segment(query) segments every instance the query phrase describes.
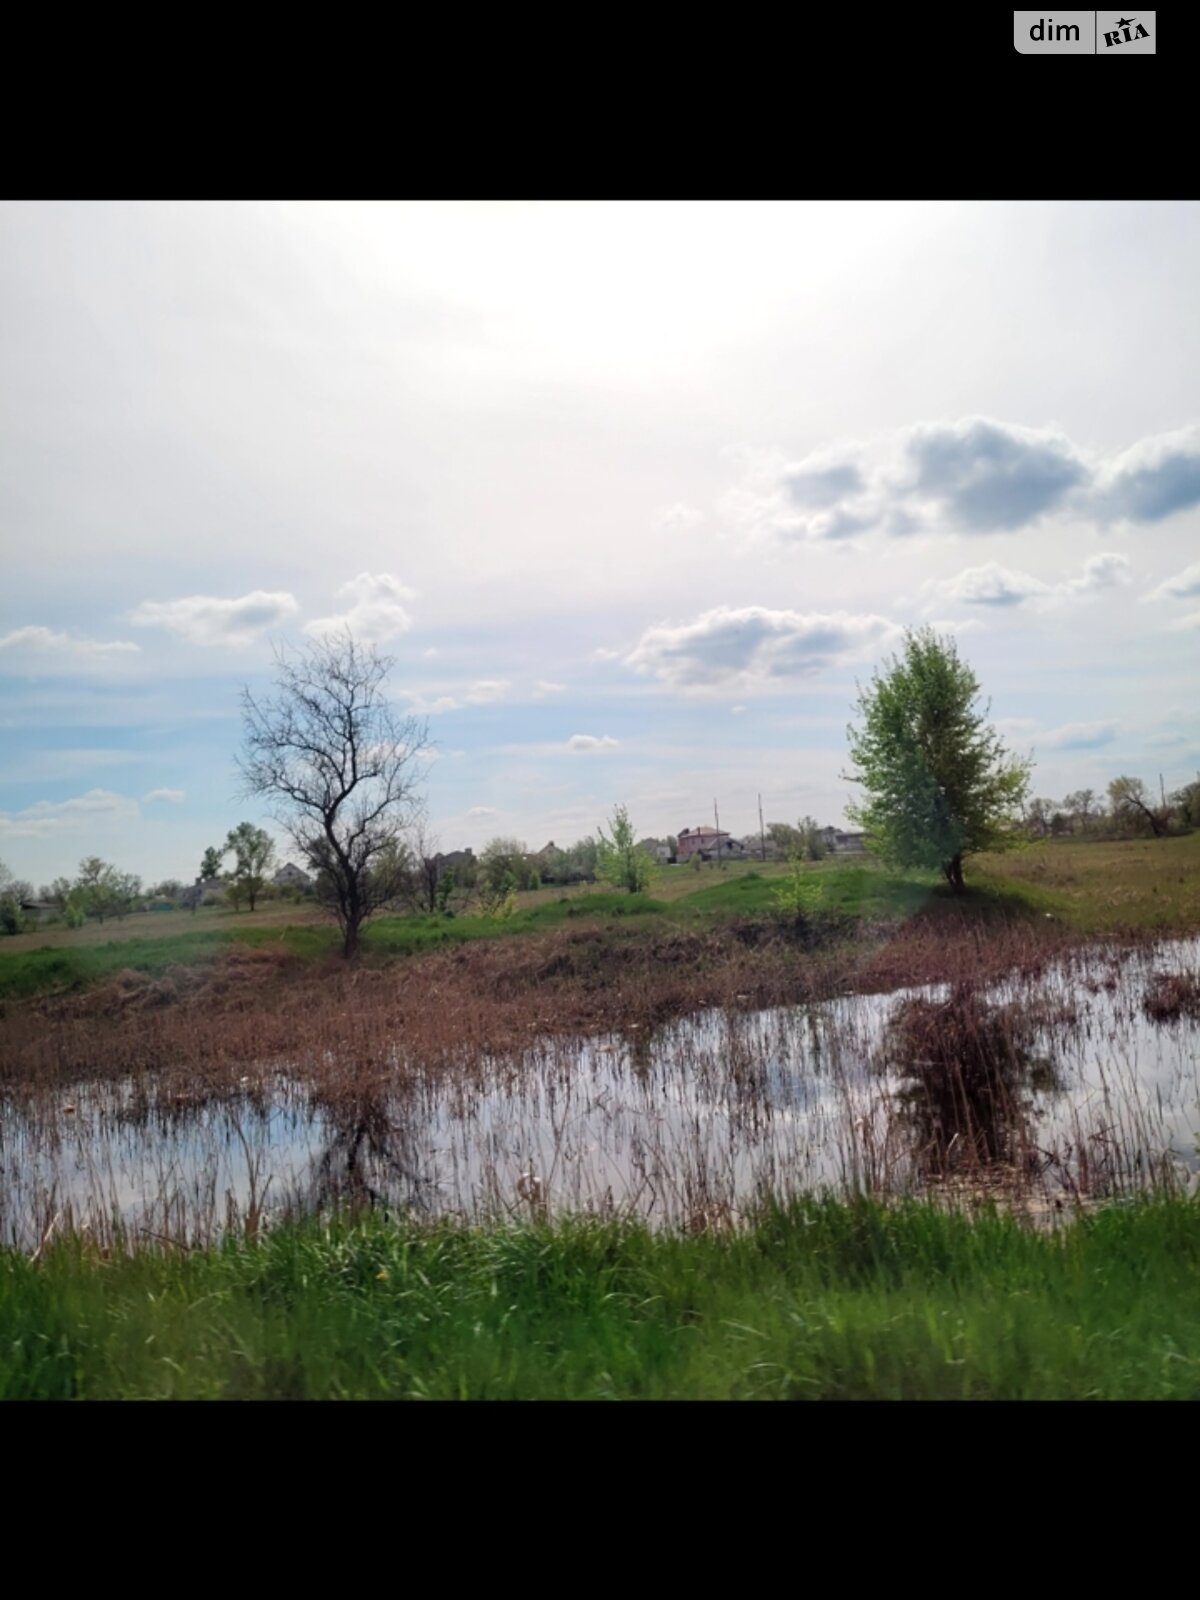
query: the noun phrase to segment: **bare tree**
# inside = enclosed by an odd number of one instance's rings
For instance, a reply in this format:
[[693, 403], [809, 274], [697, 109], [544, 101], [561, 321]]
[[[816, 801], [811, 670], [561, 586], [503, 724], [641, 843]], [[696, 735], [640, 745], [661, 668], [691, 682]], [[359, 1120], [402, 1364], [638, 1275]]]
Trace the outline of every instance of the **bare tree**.
[[276, 696], [264, 703], [243, 688], [244, 754], [237, 760], [247, 796], [265, 797], [274, 803], [276, 819], [317, 875], [317, 895], [334, 912], [343, 935], [343, 954], [349, 958], [358, 952], [362, 924], [374, 912], [394, 900], [403, 887], [408, 858], [403, 835], [422, 810], [418, 792], [422, 756], [429, 746], [427, 725], [418, 718], [396, 715], [384, 688], [394, 660], [361, 643], [347, 629], [305, 645], [300, 651], [276, 650]]
[[1108, 792], [1114, 816], [1135, 819], [1142, 816], [1149, 823], [1155, 837], [1165, 834], [1167, 830], [1166, 818], [1162, 813], [1154, 809], [1148, 804], [1149, 794], [1142, 780], [1128, 776], [1119, 776], [1108, 785]]

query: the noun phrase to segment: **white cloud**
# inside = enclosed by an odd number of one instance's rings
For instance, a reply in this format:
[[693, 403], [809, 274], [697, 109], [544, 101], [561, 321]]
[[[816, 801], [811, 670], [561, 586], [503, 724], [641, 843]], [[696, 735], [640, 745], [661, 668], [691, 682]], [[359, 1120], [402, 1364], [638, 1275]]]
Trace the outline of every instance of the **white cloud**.
[[244, 646], [254, 642], [267, 630], [280, 626], [300, 609], [291, 593], [256, 590], [239, 597], [230, 598], [196, 595], [165, 602], [145, 601], [131, 613], [130, 620], [137, 626], [163, 628], [200, 645]]
[[971, 416], [952, 423], [917, 424], [904, 436], [904, 456], [913, 476], [908, 491], [917, 499], [931, 504], [949, 526], [965, 532], [1009, 531], [1029, 524], [1061, 506], [1070, 493], [1086, 482], [1090, 472], [1079, 451], [1056, 430], [1029, 428]]
[[978, 567], [966, 569], [951, 579], [931, 582], [928, 586], [929, 592], [940, 598], [966, 604], [1001, 606], [1018, 605], [1029, 598], [1050, 593], [1049, 585], [1027, 574], [1012, 571], [995, 562], [990, 562]]
[[138, 653], [141, 647], [135, 643], [126, 641], [101, 642], [40, 626], [27, 626], [12, 631], [0, 638], [0, 649], [26, 650], [38, 653], [52, 652], [76, 657], [94, 657]]
[[745, 450], [730, 453], [742, 461], [742, 479], [717, 502], [722, 519], [747, 538], [835, 541], [874, 531], [897, 537], [920, 531], [973, 535], [1014, 532], [1058, 515], [1082, 516], [1101, 522], [1155, 523], [1200, 503], [1200, 424], [1139, 442], [1107, 457], [1085, 450], [1054, 427], [1029, 427], [973, 415], [950, 422], [925, 422], [854, 444], [834, 444], [791, 464], [778, 454]]
[[734, 608], [721, 605], [685, 623], [661, 623], [648, 628], [624, 660], [626, 665], [679, 690], [734, 686], [763, 687], [774, 682], [814, 674], [827, 667], [862, 659], [899, 635], [901, 629], [880, 615], [843, 612], [806, 614], [757, 606]]
[[334, 597], [345, 608], [331, 616], [310, 621], [304, 628], [309, 635], [320, 636], [348, 628], [364, 643], [379, 643], [406, 632], [412, 627], [412, 620], [403, 602], [416, 598], [415, 593], [386, 572], [376, 575], [364, 572], [342, 585]]
[[486, 704], [502, 699], [511, 686], [509, 680], [480, 680], [473, 684], [463, 697], [465, 704]]
[[1167, 579], [1143, 596], [1143, 600], [1154, 601], [1169, 598], [1190, 598], [1200, 594], [1200, 562], [1195, 562], [1178, 573]]
[[1065, 592], [1070, 594], [1095, 592], [1103, 589], [1125, 585], [1130, 581], [1130, 561], [1126, 555], [1113, 552], [1103, 552], [1087, 559], [1081, 576], [1067, 581], [1062, 587]]
[[1117, 723], [1109, 721], [1070, 723], [1035, 736], [1035, 743], [1042, 748], [1059, 750], [1092, 749], [1111, 743], [1119, 730]]
[[535, 685], [532, 697], [536, 700], [542, 699], [565, 692], [566, 686], [562, 684], [546, 680], [538, 680]]
[[967, 569], [948, 580], [929, 580], [924, 586], [926, 593], [938, 600], [948, 600], [963, 604], [997, 607], [1016, 607], [1029, 600], [1053, 601], [1089, 594], [1129, 582], [1130, 558], [1119, 553], [1105, 552], [1087, 559], [1080, 576], [1051, 584], [1028, 574], [1011, 570], [994, 561]]
[[592, 735], [576, 734], [568, 739], [566, 747], [571, 752], [596, 752], [613, 749], [618, 746], [619, 741], [606, 735], [597, 737]]
[[745, 705], [739, 705], [732, 706], [731, 710], [731, 714], [736, 715], [744, 714], [747, 709]]
[[1193, 631], [1200, 628], [1200, 610], [1181, 616], [1168, 625], [1168, 631], [1175, 632]]
[[1096, 513], [1106, 520], [1124, 520], [1141, 523], [1156, 523], [1200, 503], [1200, 423], [1140, 441], [1099, 467], [1095, 493]]
[[479, 819], [489, 817], [498, 814], [496, 808], [485, 806], [475, 806], [468, 809], [465, 814], [468, 818]]
[[143, 797], [143, 803], [150, 803], [155, 802], [180, 803], [186, 798], [184, 789], [174, 788], [156, 788], [146, 793]]
[[495, 703], [503, 698], [511, 687], [510, 681], [502, 679], [478, 680], [457, 694], [444, 694], [430, 698], [427, 693], [409, 691], [409, 710], [416, 715], [442, 714], [460, 710], [465, 706]]
[[93, 789], [81, 796], [62, 802], [40, 801], [18, 812], [0, 812], [0, 838], [40, 838], [109, 822], [136, 818], [139, 813], [138, 802], [104, 789]]

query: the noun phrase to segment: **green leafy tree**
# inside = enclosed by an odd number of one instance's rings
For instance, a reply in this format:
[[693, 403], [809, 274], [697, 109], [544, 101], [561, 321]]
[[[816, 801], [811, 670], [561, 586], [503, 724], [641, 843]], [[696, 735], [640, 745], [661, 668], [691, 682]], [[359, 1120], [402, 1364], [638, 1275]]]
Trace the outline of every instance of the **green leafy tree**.
[[267, 832], [249, 822], [243, 822], [229, 832], [225, 845], [225, 852], [234, 856], [234, 866], [229, 876], [231, 887], [236, 884], [239, 900], [243, 896], [248, 900], [250, 912], [255, 910], [257, 900], [265, 886], [267, 872], [275, 859], [275, 844]]
[[803, 848], [796, 848], [789, 854], [789, 874], [778, 886], [775, 892], [775, 903], [780, 920], [793, 929], [801, 931], [809, 927], [813, 919], [822, 908], [825, 887], [821, 875], [810, 872]]
[[226, 850], [219, 850], [214, 847], [210, 847], [205, 850], [200, 867], [200, 879], [205, 880], [220, 878], [222, 871], [222, 865], [228, 846], [227, 844]]
[[529, 862], [525, 844], [516, 838], [499, 836], [488, 841], [479, 857], [477, 873], [477, 886], [481, 896], [491, 901], [502, 900], [510, 891], [514, 893], [531, 887], [536, 872]]
[[94, 856], [82, 860], [73, 893], [73, 898], [86, 915], [94, 916], [101, 924], [109, 917], [117, 914], [122, 903], [116, 868], [98, 857]]
[[597, 868], [598, 852], [596, 840], [589, 835], [571, 845], [567, 850], [569, 881], [595, 881]]
[[142, 881], [139, 875], [114, 871], [112, 883], [112, 904], [114, 913], [119, 921], [133, 909], [142, 896]]
[[610, 833], [606, 835], [602, 828], [598, 829], [597, 860], [597, 877], [602, 881], [632, 893], [642, 892], [648, 885], [653, 864], [651, 858], [637, 843], [635, 831], [626, 807], [618, 804], [614, 809], [609, 820]]
[[1196, 781], [1175, 792], [1170, 798], [1177, 810], [1180, 821], [1186, 826], [1191, 827], [1200, 826], [1200, 781]]
[[28, 919], [22, 909], [22, 902], [33, 898], [32, 886], [24, 881], [15, 878], [6, 865], [0, 860], [0, 932], [7, 934], [18, 934], [25, 931]]
[[823, 859], [826, 854], [826, 845], [818, 824], [812, 816], [806, 816], [800, 819], [797, 830], [805, 858], [811, 861]]
[[803, 849], [804, 842], [797, 828], [791, 824], [782, 822], [771, 822], [766, 825], [767, 838], [771, 841], [778, 854], [789, 857], [795, 852]]
[[858, 697], [861, 724], [848, 729], [849, 751], [856, 770], [847, 776], [865, 790], [866, 800], [847, 811], [858, 826], [871, 835], [873, 849], [885, 861], [902, 867], [937, 867], [957, 894], [964, 889], [963, 862], [971, 854], [1005, 847], [1015, 842], [1014, 815], [1028, 791], [1031, 763], [1012, 756], [986, 720], [991, 707], [978, 708], [979, 682], [972, 668], [959, 658], [955, 641], [926, 628], [908, 632], [901, 651]]

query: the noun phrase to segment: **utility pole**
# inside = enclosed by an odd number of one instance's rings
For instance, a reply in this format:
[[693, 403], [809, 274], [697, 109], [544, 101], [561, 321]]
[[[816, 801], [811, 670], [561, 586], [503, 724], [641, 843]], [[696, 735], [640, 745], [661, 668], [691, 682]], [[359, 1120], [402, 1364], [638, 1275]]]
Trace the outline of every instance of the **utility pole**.
[[765, 849], [765, 832], [763, 820], [763, 814], [761, 796], [761, 792], [758, 795], [758, 807], [760, 822], [760, 852], [761, 860], [765, 863], [766, 858]]
[[721, 853], [720, 836], [719, 817], [718, 806], [716, 798], [714, 796], [714, 820], [717, 838], [715, 839], [716, 857], [718, 864], [723, 864], [723, 859]]
[[1163, 810], [1166, 806], [1165, 793], [1165, 788], [1163, 779], [1163, 775], [1160, 771], [1160, 797]]

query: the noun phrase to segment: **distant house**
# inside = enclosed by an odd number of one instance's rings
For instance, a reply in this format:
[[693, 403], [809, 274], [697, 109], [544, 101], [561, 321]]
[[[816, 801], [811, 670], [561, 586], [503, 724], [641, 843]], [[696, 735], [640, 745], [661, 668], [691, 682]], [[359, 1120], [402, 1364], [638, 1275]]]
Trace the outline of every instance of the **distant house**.
[[220, 877], [197, 878], [193, 891], [197, 905], [203, 905], [222, 899], [225, 894], [226, 885]]
[[669, 845], [664, 841], [652, 837], [648, 837], [638, 842], [637, 847], [651, 857], [651, 859], [661, 864], [665, 864], [671, 860], [671, 850]]
[[819, 836], [830, 854], [864, 853], [866, 849], [866, 835], [861, 832], [850, 832], [830, 827], [819, 829]]
[[447, 852], [439, 852], [435, 858], [438, 864], [439, 871], [453, 870], [457, 873], [464, 870], [473, 870], [476, 865], [476, 859], [472, 849], [468, 847], [464, 849]]
[[273, 884], [278, 888], [285, 889], [297, 889], [303, 891], [311, 890], [313, 886], [313, 879], [300, 868], [292, 863], [286, 863], [275, 872], [272, 879]]
[[703, 860], [724, 859], [741, 856], [746, 853], [742, 842], [726, 832], [705, 826], [692, 829], [683, 829], [678, 836], [677, 860], [682, 863], [696, 856]]
[[749, 857], [768, 860], [777, 859], [782, 853], [774, 840], [769, 836], [764, 836], [756, 833], [744, 837], [741, 842], [743, 854]]
[[58, 908], [51, 904], [22, 900], [20, 906], [21, 912], [27, 917], [39, 924], [46, 921], [57, 913]]

